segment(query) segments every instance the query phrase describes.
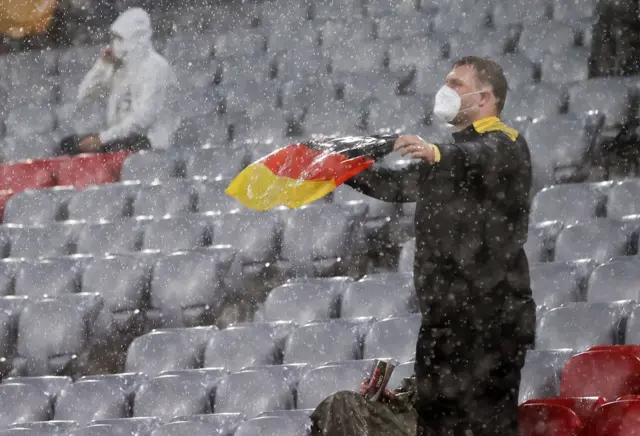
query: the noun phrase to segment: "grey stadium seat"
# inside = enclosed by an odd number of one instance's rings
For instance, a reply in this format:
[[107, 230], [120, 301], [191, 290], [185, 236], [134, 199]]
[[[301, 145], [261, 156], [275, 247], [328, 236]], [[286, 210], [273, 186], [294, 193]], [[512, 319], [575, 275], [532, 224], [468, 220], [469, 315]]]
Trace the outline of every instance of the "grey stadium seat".
[[14, 223], [24, 225], [40, 224], [55, 221], [65, 217], [66, 213], [66, 204], [71, 195], [74, 191], [69, 188], [59, 188], [31, 190], [24, 191], [15, 195], [10, 198], [5, 207], [3, 218], [3, 223]]
[[244, 415], [236, 413], [217, 413], [213, 414], [208, 414], [194, 415], [181, 417], [176, 419], [177, 422], [181, 422], [185, 421], [192, 422], [204, 422], [214, 426], [214, 434], [222, 436], [232, 436], [239, 425], [246, 420], [245, 419]]
[[624, 300], [629, 300], [640, 301], [640, 269], [640, 260], [636, 257], [632, 257], [625, 259], [617, 259], [596, 268], [590, 276], [587, 291], [587, 301], [594, 302], [602, 302]]
[[357, 17], [362, 16], [363, 12], [361, 3], [356, 3], [345, 0], [319, 0], [319, 1], [308, 3], [307, 18], [321, 22], [328, 20], [335, 20], [352, 16]]
[[198, 186], [198, 212], [216, 212], [223, 213], [235, 211], [245, 208], [240, 202], [229, 196], [224, 192], [231, 180], [221, 180], [223, 181], [218, 181], [203, 183]]
[[78, 381], [98, 381], [103, 384], [111, 386], [124, 392], [128, 399], [132, 398], [133, 395], [142, 382], [146, 380], [146, 376], [144, 374], [136, 373], [120, 373], [116, 374], [89, 375], [81, 377]]
[[206, 422], [184, 421], [179, 421], [166, 424], [158, 427], [152, 432], [150, 436], [181, 436], [204, 435], [218, 435], [218, 428], [213, 424]]
[[45, 261], [25, 263], [17, 274], [15, 282], [15, 294], [28, 297], [36, 300], [48, 296], [53, 297], [61, 294], [78, 292], [80, 287], [80, 278], [83, 268], [82, 262], [45, 260]]
[[262, 312], [264, 321], [290, 320], [302, 325], [312, 321], [329, 319], [338, 317], [338, 308], [339, 296], [333, 288], [317, 283], [297, 283], [293, 282], [274, 288], [268, 295]]
[[527, 139], [531, 144], [531, 157], [533, 173], [533, 187], [536, 192], [542, 188], [553, 184], [580, 181], [586, 179], [592, 163], [592, 154], [596, 148], [598, 133], [602, 126], [602, 116], [595, 115], [587, 120], [570, 115], [534, 121], [527, 129], [526, 134]]
[[590, 50], [587, 48], [579, 47], [560, 54], [548, 53], [543, 58], [541, 69], [541, 80], [544, 82], [563, 85], [584, 81], [589, 78], [589, 70]]
[[69, 218], [94, 222], [102, 220], [111, 221], [118, 221], [131, 215], [131, 205], [133, 196], [131, 192], [135, 186], [121, 185], [114, 186], [97, 186], [83, 190], [72, 196], [68, 204]]
[[369, 275], [364, 277], [360, 280], [351, 284], [342, 295], [341, 306], [341, 317], [352, 318], [367, 316], [375, 317], [380, 319], [392, 316], [404, 315], [418, 311], [413, 277], [411, 273], [389, 273]]
[[334, 73], [361, 73], [378, 72], [383, 69], [385, 56], [384, 49], [380, 44], [366, 41], [350, 41], [349, 44], [338, 47], [333, 53], [331, 65]]
[[59, 420], [73, 420], [82, 425], [86, 425], [92, 421], [99, 419], [124, 418], [129, 415], [127, 400], [125, 393], [118, 388], [99, 381], [91, 380], [85, 381], [78, 381], [58, 395], [55, 411], [55, 417]]
[[580, 21], [586, 18], [591, 18], [597, 16], [597, 8], [598, 2], [594, 0], [553, 0], [553, 17], [555, 20], [572, 23], [578, 21]]
[[309, 206], [287, 212], [285, 226], [283, 234], [281, 259], [277, 266], [282, 273], [288, 276], [327, 276], [344, 275], [349, 271], [357, 269], [363, 243], [360, 223], [362, 222], [366, 209], [352, 211], [338, 206], [328, 205], [323, 207]]
[[291, 333], [287, 340], [284, 353], [284, 363], [308, 363], [312, 365], [319, 365], [334, 361], [349, 360], [355, 360], [361, 358], [361, 329], [358, 323], [342, 320], [333, 320], [324, 322], [311, 323], [298, 328]]
[[499, 27], [507, 26], [517, 24], [522, 24], [526, 25], [538, 21], [543, 21], [551, 16], [551, 12], [550, 3], [544, 0], [537, 0], [521, 4], [510, 2], [497, 2], [492, 12], [494, 24]]
[[570, 348], [582, 351], [596, 345], [613, 345], [623, 343], [623, 338], [620, 330], [628, 316], [635, 306], [627, 302], [617, 302], [615, 303], [570, 303], [558, 308], [546, 312], [539, 321], [536, 336], [536, 349]]
[[388, 16], [380, 17], [376, 22], [376, 36], [383, 41], [387, 41], [392, 39], [407, 40], [429, 34], [430, 30], [428, 24], [426, 26], [424, 17], [419, 14], [413, 14], [402, 16]]
[[32, 436], [66, 436], [68, 432], [79, 426], [75, 421], [58, 421], [40, 421], [18, 424], [11, 427], [13, 429], [25, 429], [29, 431]]
[[246, 148], [242, 147], [234, 149], [211, 147], [193, 150], [186, 155], [185, 170], [186, 177], [207, 177], [208, 179], [225, 178], [233, 178], [245, 167], [250, 163], [250, 154]]
[[[448, 49], [447, 53], [450, 59], [458, 59], [465, 56], [476, 55], [497, 58], [510, 51], [515, 41], [515, 36], [513, 32], [508, 29], [479, 28], [474, 32], [473, 38], [469, 38], [469, 33], [453, 33], [448, 38]], [[466, 21], [463, 17], [463, 21]]]
[[570, 263], [556, 262], [550, 263], [533, 265], [530, 269], [531, 285], [534, 300], [537, 306], [547, 309], [558, 307], [566, 303], [584, 301], [585, 299], [585, 287], [586, 277], [581, 276], [581, 270], [577, 265]]
[[252, 418], [266, 411], [293, 409], [294, 401], [290, 386], [283, 380], [265, 371], [253, 370], [245, 370], [228, 376], [219, 383], [216, 393], [215, 404], [215, 412], [229, 412], [242, 413], [248, 418]]
[[471, 2], [467, 3], [462, 3], [458, 5], [442, 5], [438, 7], [433, 19], [433, 31], [439, 34], [450, 34], [452, 29], [464, 34], [473, 34], [475, 38], [476, 32], [484, 28], [489, 24], [491, 9], [488, 2]]
[[54, 156], [58, 142], [54, 134], [45, 134], [43, 135], [36, 135], [28, 137], [8, 137], [3, 140], [1, 155], [4, 162], [22, 161], [23, 160], [49, 158]]
[[545, 221], [559, 220], [563, 222], [567, 225], [601, 216], [604, 216], [604, 203], [607, 197], [596, 186], [587, 184], [569, 184], [565, 185], [558, 185], [547, 188], [537, 194], [532, 202], [531, 211], [531, 221], [536, 224]]
[[33, 386], [40, 390], [44, 391], [53, 400], [58, 396], [60, 392], [68, 388], [72, 385], [73, 381], [70, 377], [62, 376], [43, 376], [41, 377], [9, 377], [3, 380], [3, 384], [15, 384], [15, 383]]
[[82, 277], [82, 292], [101, 294], [106, 306], [113, 314], [117, 329], [121, 331], [128, 331], [132, 328], [136, 329], [142, 326], [144, 322], [142, 311], [146, 303], [145, 299], [148, 292], [151, 275], [151, 267], [149, 263], [135, 257], [117, 256], [109, 256], [96, 259], [86, 268]]
[[202, 364], [205, 345], [210, 337], [215, 333], [216, 327], [187, 328], [182, 328], [154, 331], [135, 339], [128, 348], [125, 369], [129, 372], [140, 372], [152, 377], [166, 371], [193, 369], [199, 368]]
[[146, 225], [143, 240], [143, 249], [152, 250], [158, 250], [166, 252], [172, 252], [180, 250], [186, 250], [204, 246], [206, 241], [209, 227], [205, 221], [199, 219], [193, 216], [188, 217], [169, 217], [152, 221]]
[[222, 367], [234, 371], [240, 370], [244, 367], [252, 365], [273, 364], [279, 363], [280, 358], [276, 339], [270, 331], [259, 326], [254, 327], [249, 324], [235, 327], [231, 326], [212, 334], [207, 343], [204, 354], [204, 367]]
[[38, 376], [47, 375], [55, 375], [77, 371], [81, 371], [81, 366], [88, 349], [90, 323], [86, 322], [83, 312], [78, 308], [66, 303], [53, 300], [44, 300], [40, 302], [28, 304], [21, 313], [18, 334], [18, 356], [14, 360], [14, 367], [20, 375]]
[[147, 219], [141, 219], [133, 218], [118, 222], [114, 222], [99, 224], [87, 225], [79, 235], [76, 247], [78, 253], [91, 253], [97, 255], [102, 255], [108, 253], [127, 253], [137, 251], [141, 248], [144, 226], [151, 220]]
[[365, 5], [367, 16], [377, 17], [380, 16], [414, 14], [417, 10], [417, 3], [413, 1], [401, 0], [402, 1], [384, 0], [370, 0]]
[[625, 344], [634, 344], [632, 345], [640, 344], [640, 308], [636, 307], [629, 316], [627, 320], [625, 331]]
[[22, 384], [5, 384], [0, 386], [0, 427], [7, 427], [14, 424], [36, 421], [47, 421], [51, 416], [51, 406], [49, 396], [42, 390], [34, 386]]
[[207, 254], [196, 252], [184, 252], [170, 255], [160, 258], [155, 266], [151, 287], [150, 310], [146, 313], [151, 322], [166, 326], [190, 326], [212, 323], [209, 322], [223, 303], [226, 293], [222, 281], [231, 261], [229, 254], [224, 252]]
[[267, 41], [264, 35], [252, 32], [244, 32], [240, 33], [229, 33], [217, 35], [214, 44], [214, 53], [216, 58], [220, 58], [246, 56], [257, 55], [266, 51], [267, 47]]
[[569, 112], [581, 115], [594, 111], [604, 115], [605, 129], [613, 129], [613, 134], [617, 133], [622, 126], [626, 125], [633, 115], [631, 109], [633, 106], [634, 92], [626, 81], [615, 78], [595, 78], [578, 83], [572, 86], [569, 90]]
[[330, 395], [336, 392], [346, 390], [350, 390], [358, 392], [361, 383], [368, 374], [368, 370], [361, 367], [351, 366], [329, 365], [312, 369], [305, 373], [298, 386], [297, 408], [312, 409]]
[[146, 417], [157, 416], [162, 422], [167, 422], [176, 417], [187, 415], [208, 413], [212, 412], [209, 394], [204, 384], [196, 378], [186, 378], [175, 375], [164, 375], [152, 379], [142, 385], [137, 392], [134, 405], [134, 417]]
[[160, 425], [160, 421], [156, 417], [148, 418], [125, 418], [113, 419], [97, 420], [92, 423], [92, 426], [108, 426], [108, 435], [125, 436], [135, 435], [140, 436], [149, 436], [154, 429]]
[[525, 27], [518, 41], [518, 50], [531, 61], [537, 65], [541, 64], [546, 53], [563, 54], [576, 47], [576, 32], [572, 26], [553, 21], [544, 21], [537, 23], [533, 23]]
[[301, 436], [310, 434], [311, 422], [310, 418], [300, 417], [296, 418], [284, 416], [266, 416], [252, 419], [241, 424], [235, 432], [235, 436], [250, 436], [258, 434], [265, 436]]
[[392, 358], [401, 362], [405, 362], [413, 359], [415, 355], [416, 344], [421, 323], [421, 315], [410, 315], [412, 316], [390, 318], [376, 322], [371, 327], [365, 338], [363, 356], [364, 359], [384, 358]]
[[546, 398], [553, 398], [558, 396], [560, 392], [560, 378], [562, 369], [567, 360], [577, 353], [570, 349], [559, 349], [557, 350], [529, 350], [526, 355], [524, 364], [521, 375], [521, 382], [519, 392], [519, 404], [531, 399]]
[[22, 266], [26, 261], [22, 259], [14, 259], [11, 258], [7, 259], [0, 260], [0, 295], [2, 296], [13, 295], [15, 288], [15, 277]]
[[55, 116], [50, 110], [41, 107], [25, 106], [27, 107], [14, 108], [9, 114], [5, 122], [6, 131], [8, 136], [17, 137], [32, 137], [38, 135], [45, 135], [53, 132], [55, 125]]
[[607, 217], [614, 218], [621, 218], [628, 215], [633, 215], [640, 214], [640, 182], [637, 180], [623, 180], [613, 185], [608, 194], [607, 203]]
[[188, 61], [195, 61], [208, 60], [212, 58], [213, 52], [212, 42], [208, 38], [204, 38], [200, 35], [192, 33], [188, 34], [175, 35], [167, 40], [164, 50], [164, 54], [168, 60], [173, 61], [183, 60]]
[[179, 169], [177, 163], [168, 153], [159, 151], [141, 151], [128, 157], [123, 164], [120, 175], [121, 180], [137, 180], [145, 182], [150, 182], [156, 180], [166, 180], [179, 176]]
[[11, 236], [11, 257], [37, 258], [40, 257], [52, 257], [73, 254], [74, 250], [74, 244], [78, 231], [78, 225], [58, 224], [50, 224], [46, 226], [22, 228], [17, 232]]
[[133, 213], [137, 215], [161, 217], [168, 214], [173, 215], [185, 214], [195, 211], [196, 195], [196, 188], [192, 183], [188, 182], [177, 181], [160, 184], [149, 185], [141, 188], [133, 202]]
[[602, 264], [614, 257], [629, 255], [629, 236], [621, 223], [612, 220], [600, 219], [576, 224], [566, 227], [561, 231], [556, 240], [554, 261], [567, 261], [583, 259], [591, 259]]
[[[521, 54], [507, 54], [498, 58], [496, 61], [502, 67], [506, 77], [508, 85], [510, 89], [516, 89], [530, 85], [534, 82], [535, 68], [531, 62]], [[507, 98], [509, 99], [509, 94]]]
[[376, 99], [365, 104], [364, 117], [368, 131], [379, 132], [389, 129], [393, 131], [403, 131], [410, 128], [415, 125], [422, 125], [426, 120], [428, 111], [424, 104], [423, 98], [414, 96], [400, 96], [390, 99], [380, 100]]
[[547, 83], [538, 83], [534, 84], [524, 84], [516, 88], [508, 94], [504, 109], [502, 115], [505, 119], [515, 119], [519, 117], [527, 117], [533, 119], [544, 117], [553, 117], [559, 114], [565, 103], [562, 92], [555, 85]]

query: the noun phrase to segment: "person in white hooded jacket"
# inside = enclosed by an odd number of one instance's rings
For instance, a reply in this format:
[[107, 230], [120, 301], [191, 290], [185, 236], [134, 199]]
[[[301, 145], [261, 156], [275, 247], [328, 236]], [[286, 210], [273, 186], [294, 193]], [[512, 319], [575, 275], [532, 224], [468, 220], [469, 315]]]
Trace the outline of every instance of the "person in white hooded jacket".
[[167, 60], [154, 50], [152, 43], [152, 29], [150, 17], [145, 11], [139, 8], [131, 8], [121, 14], [111, 26], [111, 45], [103, 50], [101, 55], [80, 85], [78, 95], [78, 107], [101, 98], [108, 97], [107, 116], [107, 128], [101, 132], [83, 137], [70, 137], [63, 139], [60, 145], [60, 154], [97, 153], [101, 152], [136, 151], [149, 148], [158, 149], [166, 149], [170, 147], [173, 134], [179, 125], [180, 119], [174, 108], [177, 86], [176, 76]]

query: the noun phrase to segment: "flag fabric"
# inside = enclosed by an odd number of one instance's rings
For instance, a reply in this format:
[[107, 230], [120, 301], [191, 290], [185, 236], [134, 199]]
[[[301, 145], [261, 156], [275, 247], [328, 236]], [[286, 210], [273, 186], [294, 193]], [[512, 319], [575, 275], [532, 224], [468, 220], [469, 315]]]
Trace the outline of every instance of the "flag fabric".
[[226, 193], [235, 198], [251, 209], [262, 211], [283, 205], [293, 209], [320, 199], [351, 178], [373, 165], [376, 160], [392, 152], [397, 135], [380, 135], [378, 136], [352, 136], [321, 140], [314, 140], [286, 146], [251, 164], [238, 174], [227, 188]]

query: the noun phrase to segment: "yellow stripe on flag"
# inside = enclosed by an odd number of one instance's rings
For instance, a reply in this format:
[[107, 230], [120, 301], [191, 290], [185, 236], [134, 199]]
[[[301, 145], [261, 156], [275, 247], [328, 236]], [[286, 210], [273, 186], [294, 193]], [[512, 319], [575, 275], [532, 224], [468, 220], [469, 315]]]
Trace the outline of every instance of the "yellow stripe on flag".
[[278, 176], [261, 163], [254, 163], [243, 170], [232, 181], [225, 192], [238, 200], [251, 209], [261, 211], [268, 210], [281, 205], [291, 208], [297, 208], [317, 200], [323, 197], [334, 190], [336, 186], [333, 180], [317, 181], [302, 180]]

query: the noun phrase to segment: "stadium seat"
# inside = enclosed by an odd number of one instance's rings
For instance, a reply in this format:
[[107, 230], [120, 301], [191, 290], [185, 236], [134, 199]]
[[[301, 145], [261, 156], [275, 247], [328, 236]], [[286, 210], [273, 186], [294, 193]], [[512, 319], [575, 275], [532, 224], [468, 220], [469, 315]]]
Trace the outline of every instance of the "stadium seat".
[[302, 417], [298, 419], [293, 419], [292, 417], [274, 416], [267, 416], [263, 417], [258, 417], [247, 421], [240, 425], [236, 431], [234, 436], [249, 436], [258, 434], [266, 436], [300, 436], [309, 434], [311, 427], [311, 419]]
[[20, 228], [16, 233], [10, 235], [11, 241], [11, 257], [18, 258], [28, 258], [53, 257], [73, 254], [75, 250], [75, 241], [81, 227], [79, 223], [63, 223], [59, 224], [49, 224], [45, 226]]
[[557, 220], [562, 221], [566, 225], [572, 224], [576, 222], [588, 220], [592, 218], [604, 216], [604, 207], [606, 199], [606, 195], [596, 186], [588, 184], [568, 184], [564, 185], [556, 185], [543, 190], [536, 195], [532, 203], [531, 210], [531, 222], [538, 223], [545, 221]]
[[110, 185], [90, 187], [73, 195], [69, 201], [68, 206], [68, 213], [69, 219], [83, 220], [88, 222], [107, 221], [118, 221], [130, 216], [132, 212], [131, 207], [133, 195], [133, 191], [136, 187], [135, 185], [121, 184], [116, 185]]
[[611, 345], [623, 343], [621, 327], [634, 307], [630, 302], [617, 302], [615, 303], [570, 303], [558, 308], [553, 309], [545, 313], [539, 321], [536, 336], [536, 349], [572, 348], [578, 350], [584, 350], [596, 345]]
[[220, 381], [216, 392], [215, 405], [216, 413], [242, 413], [248, 418], [254, 417], [265, 411], [285, 409], [291, 409], [295, 406], [291, 389], [286, 382], [267, 372], [255, 370], [245, 370], [231, 375]]
[[368, 16], [374, 17], [394, 15], [398, 16], [407, 15], [414, 15], [417, 11], [417, 3], [413, 1], [402, 0], [397, 2], [392, 0], [370, 0], [365, 4], [366, 14]]
[[287, 340], [284, 352], [284, 363], [307, 363], [313, 365], [319, 365], [335, 361], [361, 359], [362, 334], [361, 333], [362, 327], [356, 323], [346, 320], [333, 320], [329, 321], [312, 323], [300, 327], [292, 332]]
[[587, 300], [593, 302], [602, 302], [624, 300], [631, 300], [640, 301], [640, 291], [638, 269], [640, 262], [636, 257], [631, 257], [626, 259], [617, 259], [596, 268], [590, 276], [588, 285]]
[[187, 415], [208, 413], [212, 412], [209, 393], [202, 381], [195, 378], [187, 378], [176, 375], [161, 375], [146, 382], [141, 386], [136, 394], [133, 411], [135, 417], [157, 417], [163, 422], [167, 422], [177, 417]]
[[99, 420], [94, 421], [90, 427], [107, 426], [106, 434], [127, 435], [149, 436], [154, 429], [160, 425], [159, 420], [154, 417], [152, 418], [123, 418]]
[[628, 215], [633, 215], [640, 214], [640, 203], [638, 199], [640, 196], [640, 184], [638, 180], [631, 179], [633, 180], [626, 180], [615, 183], [609, 191], [607, 199], [606, 211], [609, 218], [621, 218]]
[[53, 300], [44, 300], [39, 302], [27, 304], [21, 313], [18, 331], [17, 356], [14, 360], [14, 371], [19, 375], [37, 376], [48, 375], [73, 375], [84, 370], [88, 351], [89, 339], [89, 332], [92, 325], [86, 322], [84, 315], [80, 309], [69, 304]]
[[388, 358], [392, 358], [401, 362], [405, 362], [413, 359], [415, 355], [416, 347], [422, 316], [420, 315], [412, 315], [408, 316], [388, 318], [374, 323], [370, 328], [364, 342], [363, 359]]
[[118, 256], [108, 256], [95, 259], [85, 270], [82, 276], [82, 292], [100, 294], [104, 300], [106, 307], [112, 312], [118, 331], [123, 332], [132, 330], [136, 331], [144, 326], [144, 312], [151, 274], [151, 267], [148, 263], [134, 257]]
[[110, 425], [104, 424], [92, 424], [85, 427], [76, 428], [69, 433], [70, 436], [106, 436], [114, 434], [114, 430]]
[[538, 120], [534, 120], [526, 130], [527, 140], [531, 142], [531, 150], [533, 177], [533, 189], [535, 193], [545, 187], [562, 183], [583, 181], [588, 177], [593, 164], [597, 143], [596, 143], [602, 122], [602, 115], [593, 115], [587, 120], [569, 115]]
[[417, 312], [418, 310], [413, 277], [412, 273], [388, 273], [386, 274], [376, 274], [364, 276], [361, 280], [350, 284], [342, 295], [340, 316], [346, 318], [353, 318], [370, 316], [380, 319], [392, 316], [399, 316]]
[[128, 399], [131, 399], [139, 386], [146, 378], [145, 374], [135, 373], [119, 373], [117, 374], [109, 374], [89, 375], [81, 377], [78, 381], [97, 381], [104, 385], [108, 385], [125, 393]]
[[362, 381], [367, 377], [369, 368], [350, 366], [336, 364], [334, 365], [321, 366], [310, 370], [301, 378], [297, 391], [297, 407], [304, 409], [315, 409], [317, 405], [330, 395], [337, 392], [345, 390], [349, 390], [358, 392]]
[[182, 422], [186, 421], [191, 422], [204, 422], [214, 426], [214, 434], [224, 436], [232, 436], [239, 425], [246, 420], [245, 419], [244, 415], [236, 413], [216, 413], [214, 414], [206, 414], [186, 416], [177, 418], [175, 422]]
[[576, 354], [575, 350], [567, 349], [545, 350], [539, 349], [527, 351], [524, 365], [521, 371], [521, 379], [518, 400], [520, 404], [532, 399], [554, 398], [558, 396], [560, 392], [560, 381], [562, 369], [566, 361], [572, 356]]
[[74, 421], [61, 421], [57, 420], [55, 421], [39, 421], [17, 424], [13, 425], [10, 429], [20, 429], [27, 430], [31, 435], [52, 436], [65, 436], [69, 432], [77, 427], [79, 425]]
[[129, 156], [123, 163], [120, 174], [120, 179], [125, 181], [130, 180], [135, 180], [143, 182], [151, 182], [155, 180], [167, 180], [176, 177], [180, 175], [180, 170], [178, 164], [174, 158], [166, 152], [154, 151], [142, 151]]
[[220, 34], [216, 36], [213, 49], [216, 58], [257, 55], [266, 51], [267, 47], [267, 41], [264, 36], [256, 32], [247, 31], [242, 33], [232, 33]]
[[160, 372], [191, 369], [199, 368], [202, 364], [204, 349], [207, 342], [214, 334], [217, 329], [213, 327], [182, 328], [154, 331], [135, 339], [128, 348], [125, 368], [127, 372], [143, 373], [151, 377], [157, 376]]
[[44, 376], [40, 377], [9, 377], [3, 380], [3, 384], [21, 384], [33, 386], [47, 394], [53, 400], [64, 390], [68, 389], [72, 385], [73, 381], [70, 377], [60, 376]]
[[[495, 58], [501, 57], [506, 53], [512, 51], [516, 34], [509, 29], [504, 29], [478, 28], [474, 33], [474, 38], [470, 39], [468, 33], [454, 33], [447, 37], [448, 41], [448, 54], [450, 59], [457, 59], [471, 55], [477, 55]], [[473, 22], [469, 23], [469, 18], [465, 17], [458, 17], [459, 21], [468, 22], [460, 27], [473, 26]], [[475, 46], [472, 41], [476, 42]]]
[[582, 259], [591, 259], [599, 263], [603, 263], [615, 257], [631, 254], [629, 249], [630, 243], [628, 235], [620, 222], [603, 219], [574, 224], [564, 228], [556, 238], [554, 261], [568, 261]]
[[549, 117], [553, 118], [559, 114], [565, 103], [562, 94], [558, 88], [552, 84], [544, 83], [537, 83], [533, 84], [523, 84], [508, 95], [502, 117], [506, 119], [515, 119], [519, 117], [524, 117], [534, 119]]
[[359, 73], [380, 72], [384, 64], [384, 47], [377, 43], [366, 41], [351, 40], [348, 44], [339, 46], [333, 51], [331, 64], [334, 73]]
[[15, 295], [24, 296], [36, 300], [48, 297], [54, 297], [61, 294], [79, 292], [80, 288], [80, 282], [83, 266], [82, 262], [66, 261], [43, 260], [45, 261], [24, 263], [18, 272], [15, 279]]
[[409, 378], [415, 376], [415, 371], [414, 367], [416, 362], [407, 362], [397, 365], [388, 381], [387, 389], [394, 390], [402, 386], [402, 383], [405, 378]]
[[565, 85], [587, 80], [589, 77], [589, 71], [590, 49], [582, 47], [578, 47], [563, 53], [549, 53], [545, 54], [541, 65], [541, 79], [543, 82], [561, 85]]
[[222, 283], [228, 267], [232, 259], [228, 253], [221, 251], [207, 254], [200, 252], [180, 252], [162, 257], [155, 264], [151, 285], [150, 300], [150, 307], [147, 313], [147, 317], [152, 324], [168, 327], [205, 325], [212, 324], [214, 317], [225, 300], [226, 292]]
[[245, 167], [249, 164], [250, 156], [248, 150], [244, 148], [232, 149], [211, 147], [207, 148], [202, 148], [191, 151], [186, 155], [185, 164], [185, 175], [190, 178], [195, 177], [206, 177], [213, 180], [219, 177], [224, 178], [230, 178], [234, 177]]
[[224, 213], [239, 210], [244, 207], [240, 202], [229, 196], [224, 192], [231, 180], [223, 180], [221, 181], [203, 183], [198, 186], [198, 212], [211, 212]]
[[56, 174], [58, 184], [61, 185], [73, 186], [80, 189], [93, 185], [117, 182], [119, 179], [120, 169], [124, 161], [130, 154], [130, 152], [121, 152], [117, 153], [88, 155], [77, 156], [62, 162]]
[[231, 326], [211, 334], [204, 352], [204, 367], [221, 367], [236, 372], [246, 366], [255, 365], [278, 364], [281, 358], [276, 339], [269, 330], [259, 325], [255, 327], [250, 324]]
[[145, 227], [142, 248], [148, 250], [157, 250], [168, 253], [183, 250], [187, 250], [204, 246], [207, 242], [209, 227], [207, 223], [196, 216], [174, 217], [167, 217], [149, 222]]
[[196, 33], [174, 35], [168, 39], [164, 48], [164, 56], [170, 61], [176, 61], [183, 60], [190, 61], [211, 60], [213, 53], [212, 42], [208, 39], [204, 38]]
[[360, 224], [363, 220], [365, 210], [351, 210], [337, 206], [308, 206], [289, 211], [286, 215], [282, 243], [281, 259], [277, 263], [278, 270], [286, 277], [297, 276], [331, 276], [344, 275], [351, 271], [356, 271], [361, 267], [357, 264], [362, 256], [363, 241]]
[[615, 436], [636, 436], [640, 434], [638, 423], [640, 420], [640, 401], [630, 399], [624, 400], [612, 401], [597, 408], [591, 421], [585, 429], [586, 434], [590, 435]]
[[168, 214], [173, 215], [177, 215], [195, 212], [196, 194], [195, 186], [191, 183], [178, 181], [169, 183], [148, 185], [141, 188], [138, 192], [133, 204], [133, 214], [137, 215], [161, 217]]
[[150, 220], [137, 218], [131, 218], [123, 221], [89, 225], [85, 226], [78, 238], [75, 250], [79, 253], [90, 253], [96, 255], [103, 255], [107, 253], [127, 253], [137, 251], [142, 247], [142, 238], [144, 227]]
[[124, 418], [129, 416], [129, 409], [125, 393], [116, 387], [110, 385], [99, 381], [90, 380], [86, 381], [78, 381], [60, 393], [57, 399], [55, 409], [55, 418], [58, 420], [70, 420], [75, 421], [84, 426], [94, 420], [101, 419]]
[[59, 165], [64, 159], [55, 159], [50, 160], [38, 160], [27, 162], [17, 162], [0, 164], [0, 190], [10, 190], [15, 193], [23, 191], [27, 189], [36, 189], [55, 186], [56, 182], [54, 173]]
[[[242, 371], [256, 371], [265, 374], [269, 377], [274, 377], [279, 380], [283, 380], [291, 389], [295, 389], [304, 373], [309, 369], [309, 365], [305, 364], [286, 364], [282, 365], [250, 365], [242, 369]], [[260, 415], [284, 413], [289, 412], [291, 410], [275, 409], [261, 412]]]
[[15, 107], [9, 113], [5, 121], [5, 125], [8, 136], [19, 138], [29, 138], [34, 136], [50, 134], [54, 130], [56, 121], [53, 113], [46, 108], [34, 106]]
[[563, 228], [562, 222], [558, 221], [544, 221], [541, 223], [529, 225], [527, 241], [524, 246], [527, 257], [530, 264], [552, 261], [554, 257], [555, 243], [557, 236]]
[[530, 269], [531, 288], [536, 306], [550, 309], [561, 306], [566, 303], [584, 301], [585, 297], [584, 286], [586, 281], [586, 277], [581, 276], [581, 269], [576, 265], [571, 263], [557, 262], [552, 263], [533, 265]]
[[329, 319], [338, 317], [338, 303], [339, 297], [336, 293], [336, 289], [325, 284], [318, 283], [292, 282], [273, 289], [267, 297], [262, 310], [263, 321], [291, 320], [301, 326], [312, 321]]
[[42, 224], [58, 220], [64, 217], [66, 213], [66, 204], [74, 190], [63, 188], [52, 188], [24, 191], [12, 196], [6, 204], [4, 214], [2, 219], [3, 223], [13, 223], [23, 225], [29, 225]]
[[454, 6], [450, 4], [437, 6], [437, 10], [434, 15], [433, 31], [439, 34], [446, 34], [451, 33], [451, 30], [455, 29], [456, 33], [469, 34], [474, 34], [478, 31], [486, 28], [490, 21], [491, 10], [489, 2], [474, 2], [472, 3], [463, 3]]
[[207, 422], [189, 421], [178, 421], [165, 424], [158, 427], [152, 432], [150, 436], [177, 436], [206, 435], [218, 435], [218, 428], [213, 424]]
[[341, 19], [345, 17], [362, 17], [363, 11], [360, 3], [355, 3], [345, 0], [340, 0], [336, 1], [330, 0], [322, 0], [315, 2], [308, 2], [307, 17], [316, 22], [324, 22], [324, 21]]
[[576, 31], [571, 26], [555, 21], [543, 21], [525, 26], [518, 41], [518, 51], [528, 58], [532, 62], [538, 65], [542, 63], [545, 54], [549, 53], [562, 54], [576, 47]]
[[17, 384], [6, 384], [0, 385], [0, 427], [5, 428], [11, 425], [28, 422], [49, 420], [51, 416], [51, 406], [49, 396], [43, 391], [34, 386], [15, 383]]
[[568, 407], [556, 404], [536, 403], [526, 403], [519, 406], [518, 413], [518, 419], [520, 426], [522, 436], [579, 436], [582, 431], [582, 423], [577, 414]]
[[640, 369], [640, 358], [636, 352], [627, 352], [625, 347], [610, 347], [603, 349], [589, 350], [571, 357], [565, 364], [562, 373], [560, 395], [563, 397], [602, 396], [607, 400], [612, 401], [624, 395], [637, 395], [640, 391], [640, 385], [637, 379], [637, 374]]
[[640, 309], [637, 308], [632, 311], [627, 320], [626, 326], [625, 337], [625, 344], [636, 345], [640, 345]]
[[430, 32], [429, 26], [425, 24], [425, 18], [419, 14], [412, 14], [410, 15], [401, 16], [393, 15], [380, 17], [376, 21], [376, 37], [383, 41], [396, 40], [402, 40], [409, 41], [414, 38], [428, 35]]

